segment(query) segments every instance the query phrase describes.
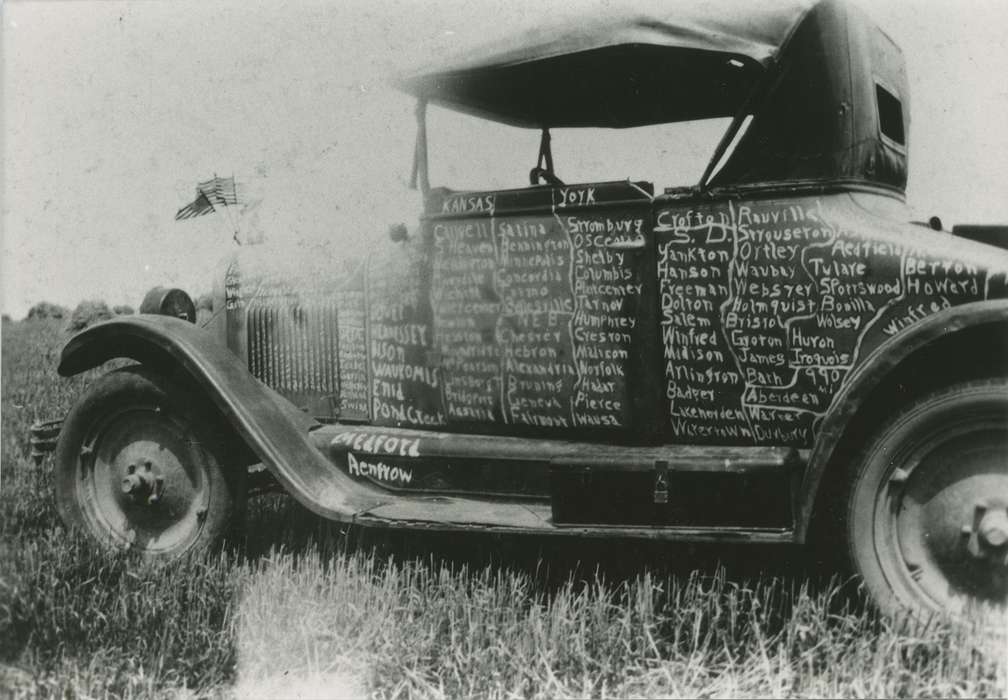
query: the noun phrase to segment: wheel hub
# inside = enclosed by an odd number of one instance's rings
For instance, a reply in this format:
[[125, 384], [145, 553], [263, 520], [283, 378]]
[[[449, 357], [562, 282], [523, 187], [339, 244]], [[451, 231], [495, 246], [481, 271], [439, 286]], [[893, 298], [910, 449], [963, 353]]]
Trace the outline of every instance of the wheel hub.
[[964, 526], [963, 531], [968, 537], [967, 547], [970, 554], [977, 559], [984, 559], [1008, 567], [1008, 508], [1001, 504], [990, 507], [982, 504], [975, 507], [974, 523]]
[[164, 477], [159, 474], [150, 460], [146, 460], [141, 464], [130, 463], [126, 469], [126, 475], [121, 482], [121, 491], [135, 503], [150, 505], [155, 505], [160, 501], [164, 493]]
[[151, 552], [169, 551], [198, 536], [210, 494], [205, 468], [198, 449], [190, 439], [185, 422], [154, 407], [126, 405], [94, 426], [91, 438], [85, 442], [91, 447], [91, 455], [81, 455], [84, 478], [79, 486], [84, 492], [81, 498], [88, 506], [86, 516], [118, 543]]

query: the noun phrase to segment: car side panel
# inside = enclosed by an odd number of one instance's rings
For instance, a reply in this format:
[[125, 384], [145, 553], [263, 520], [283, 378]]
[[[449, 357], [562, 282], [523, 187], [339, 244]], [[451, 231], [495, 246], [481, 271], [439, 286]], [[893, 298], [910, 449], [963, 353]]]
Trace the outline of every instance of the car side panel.
[[874, 349], [941, 310], [1005, 294], [1006, 255], [920, 226], [903, 225], [867, 212], [845, 194], [819, 197], [740, 199], [684, 204], [658, 202], [656, 209], [657, 268], [664, 365], [666, 440], [685, 443], [811, 446], [836, 396]]
[[654, 411], [637, 401], [654, 365], [638, 361], [647, 347], [653, 346], [652, 304], [644, 301], [655, 293], [645, 278], [650, 276], [651, 194], [625, 182], [485, 193], [447, 193], [428, 203], [428, 213], [415, 238], [375, 251], [368, 264], [367, 305], [373, 422], [379, 425], [549, 437], [589, 435], [632, 440]]

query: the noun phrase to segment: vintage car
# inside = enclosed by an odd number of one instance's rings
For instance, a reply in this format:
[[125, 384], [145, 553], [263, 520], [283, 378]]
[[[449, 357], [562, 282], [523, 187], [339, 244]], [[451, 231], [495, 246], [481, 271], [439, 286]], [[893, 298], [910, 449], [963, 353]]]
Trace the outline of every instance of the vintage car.
[[[251, 468], [266, 469], [289, 494], [322, 517], [363, 526], [561, 536], [760, 543], [808, 543], [845, 556], [883, 610], [1001, 614], [1008, 599], [1008, 265], [1003, 228], [912, 223], [905, 204], [909, 128], [907, 82], [901, 51], [865, 14], [843, 3], [782, 1], [712, 15], [710, 2], [663, 16], [636, 16], [539, 31], [397, 81], [418, 103], [413, 176], [425, 205], [418, 225], [381, 227], [366, 255], [295, 260], [265, 246], [244, 246], [220, 265], [213, 318], [197, 327], [183, 292], [152, 294], [142, 314], [94, 325], [65, 344], [58, 371], [68, 377], [118, 357], [138, 361], [96, 380], [65, 418], [56, 449], [57, 499], [62, 516], [104, 544], [168, 558], [215, 542], [243, 507]], [[553, 164], [551, 129], [619, 129], [713, 119], [731, 120], [698, 184], [666, 187], [631, 179], [567, 184]], [[428, 184], [428, 104], [528, 130], [540, 149], [526, 187], [462, 192]]]

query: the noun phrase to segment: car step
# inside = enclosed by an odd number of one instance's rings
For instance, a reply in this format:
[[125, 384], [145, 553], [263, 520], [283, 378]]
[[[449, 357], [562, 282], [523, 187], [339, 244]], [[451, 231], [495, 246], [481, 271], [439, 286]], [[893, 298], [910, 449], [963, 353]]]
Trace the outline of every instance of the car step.
[[673, 472], [733, 473], [738, 474], [789, 471], [804, 465], [802, 453], [791, 447], [750, 447], [683, 445], [628, 446], [591, 442], [464, 434], [371, 426], [331, 424], [314, 431], [312, 435], [314, 443], [324, 451], [337, 454], [348, 453], [429, 460], [444, 458], [544, 463], [556, 470], [588, 471], [592, 470], [637, 472], [661, 469]]
[[[515, 516], [525, 528], [532, 511], [512, 511], [511, 505], [546, 507], [536, 518], [549, 522], [549, 529], [586, 527], [685, 527], [695, 533], [705, 527], [780, 530], [791, 525], [793, 483], [805, 459], [795, 448], [679, 445], [627, 446], [582, 441], [537, 439], [333, 424], [311, 433], [316, 446], [328, 455], [336, 467], [355, 480], [410, 499], [424, 498], [423, 505], [391, 504], [369, 515], [413, 521], [423, 512], [430, 520], [465, 517], [515, 525]], [[459, 497], [482, 504], [474, 508], [462, 506]]]

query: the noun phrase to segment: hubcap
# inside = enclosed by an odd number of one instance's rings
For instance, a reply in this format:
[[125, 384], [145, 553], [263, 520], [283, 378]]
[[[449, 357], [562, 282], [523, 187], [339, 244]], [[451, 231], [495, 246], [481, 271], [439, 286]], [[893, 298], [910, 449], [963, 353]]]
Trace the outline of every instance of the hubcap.
[[980, 524], [979, 536], [981, 544], [990, 548], [999, 548], [1003, 546], [1008, 539], [1008, 509], [1002, 508], [997, 508], [986, 513]]
[[989, 560], [992, 564], [1008, 566], [1008, 511], [1008, 506], [996, 499], [993, 505], [985, 504], [978, 504], [975, 509], [974, 523], [963, 526], [963, 534], [968, 536], [968, 550], [973, 557], [980, 560]]
[[121, 483], [121, 490], [135, 503], [150, 505], [154, 505], [159, 502], [164, 492], [164, 477], [157, 471], [153, 469], [153, 463], [147, 459], [139, 470], [136, 464], [129, 464], [126, 469], [126, 474]]
[[1008, 439], [1003, 427], [975, 425], [967, 429], [951, 429], [934, 435], [930, 441], [903, 459], [890, 473], [884, 507], [879, 510], [877, 523], [889, 533], [889, 542], [903, 562], [889, 573], [930, 603], [933, 609], [962, 613], [971, 605], [1004, 606], [1008, 601], [1008, 465], [1005, 461]]
[[155, 407], [133, 405], [108, 416], [91, 431], [81, 455], [81, 480], [78, 486], [85, 516], [95, 528], [123, 546], [131, 546], [153, 552], [175, 549], [195, 539], [199, 532], [209, 499], [209, 483], [198, 443], [194, 443], [184, 422]]

